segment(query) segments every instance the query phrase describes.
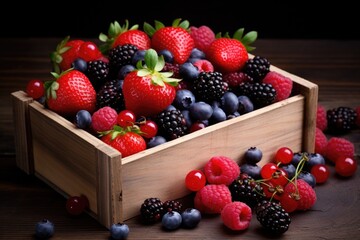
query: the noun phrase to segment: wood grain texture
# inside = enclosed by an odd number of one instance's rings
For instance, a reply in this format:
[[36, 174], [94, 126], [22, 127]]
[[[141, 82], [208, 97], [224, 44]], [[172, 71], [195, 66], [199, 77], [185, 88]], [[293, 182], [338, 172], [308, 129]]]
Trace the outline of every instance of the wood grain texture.
[[[28, 176], [16, 166], [14, 140], [14, 129], [12, 120], [11, 93], [18, 90], [24, 90], [26, 82], [31, 78], [50, 79], [49, 69], [52, 69], [48, 59], [49, 53], [54, 49], [59, 39], [0, 39], [0, 133], [0, 239], [33, 239], [35, 223], [43, 218], [52, 219], [56, 226], [56, 233], [52, 239], [108, 239], [109, 235], [108, 230], [91, 217], [85, 214], [75, 218], [68, 216], [65, 210], [65, 198], [34, 176]], [[360, 42], [356, 41], [306, 40], [258, 40], [255, 54], [267, 57], [273, 65], [306, 79], [318, 85], [319, 96], [318, 101], [327, 109], [343, 105], [353, 107], [360, 105]], [[280, 239], [357, 239], [359, 234], [360, 218], [360, 169], [353, 178], [345, 179], [336, 177], [333, 166], [329, 165], [331, 172], [331, 176], [328, 182], [315, 188], [318, 200], [315, 205], [310, 211], [293, 214], [290, 229]], [[254, 217], [250, 227], [246, 232], [237, 233], [227, 230], [218, 216], [204, 216], [198, 228], [191, 230], [182, 229], [172, 232], [164, 232], [159, 225], [145, 226], [140, 223], [138, 217], [125, 222], [129, 225], [131, 232], [128, 239], [267, 239], [271, 238], [262, 231], [257, 221]], [[354, 143], [356, 152], [356, 158], [359, 162], [360, 140], [360, 130], [357, 129], [348, 134], [340, 136], [348, 139]], [[191, 205], [191, 195], [183, 200], [185, 205]]]

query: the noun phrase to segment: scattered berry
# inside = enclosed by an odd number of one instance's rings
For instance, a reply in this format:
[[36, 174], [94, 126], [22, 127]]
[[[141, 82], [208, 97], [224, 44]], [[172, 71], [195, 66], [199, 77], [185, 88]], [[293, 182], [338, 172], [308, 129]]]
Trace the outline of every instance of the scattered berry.
[[306, 182], [313, 188], [316, 186], [316, 179], [314, 175], [309, 172], [305, 171], [303, 171], [298, 174], [297, 178], [300, 179], [304, 180]]
[[102, 132], [107, 131], [112, 129], [117, 122], [117, 118], [118, 114], [117, 114], [116, 110], [108, 106], [101, 108], [92, 114], [92, 123], [91, 125], [94, 131], [98, 132]]
[[140, 123], [139, 127], [140, 127], [141, 134], [144, 138], [149, 139], [150, 139], [156, 136], [158, 131], [158, 127], [155, 121], [154, 121], [147, 119], [144, 121], [146, 122]]
[[182, 213], [182, 203], [176, 200], [168, 200], [163, 203], [163, 207], [165, 212], [175, 211], [180, 213], [181, 211]]
[[301, 179], [289, 183], [285, 186], [285, 190], [284, 191], [290, 194], [298, 194], [299, 198], [297, 210], [301, 210], [304, 211], [310, 209], [315, 203], [317, 199], [316, 193], [312, 187], [305, 181]]
[[341, 156], [348, 157], [352, 158], [354, 155], [355, 148], [353, 143], [348, 140], [344, 138], [335, 137], [331, 137], [329, 140], [326, 148], [325, 157], [329, 160], [334, 163], [336, 163], [336, 160]]
[[254, 105], [250, 98], [244, 95], [242, 95], [238, 97], [239, 103], [238, 111], [240, 115], [250, 112], [254, 110]]
[[319, 153], [310, 153], [308, 159], [309, 160], [305, 162], [304, 170], [311, 171], [312, 167], [316, 165], [323, 164], [325, 164], [325, 160], [323, 156]]
[[282, 147], [278, 149], [275, 155], [275, 162], [283, 164], [288, 164], [292, 161], [293, 155], [293, 153], [291, 149], [287, 147]]
[[145, 199], [140, 208], [140, 213], [142, 220], [146, 223], [153, 223], [157, 222], [161, 220], [164, 213], [163, 202], [158, 198], [149, 198]]
[[292, 80], [289, 78], [277, 72], [272, 71], [267, 74], [266, 75], [262, 82], [267, 84], [271, 84], [271, 86], [275, 89], [276, 93], [275, 102], [278, 102], [283, 100], [287, 98], [291, 95], [293, 84]]
[[349, 131], [355, 128], [355, 123], [357, 118], [357, 114], [355, 110], [349, 107], [339, 107], [337, 108], [331, 109], [327, 111], [328, 131], [334, 133], [344, 133]]
[[127, 224], [124, 224], [118, 223], [116, 224], [112, 224], [110, 228], [110, 234], [112, 238], [112, 239], [117, 240], [123, 240], [127, 238], [129, 233], [129, 228]]
[[192, 64], [198, 69], [199, 72], [213, 72], [214, 70], [214, 68], [211, 62], [205, 59], [201, 59], [196, 61]]
[[338, 175], [345, 177], [349, 177], [355, 174], [357, 169], [357, 163], [354, 159], [350, 157], [349, 157], [342, 156], [338, 157], [335, 163], [335, 170]]
[[232, 230], [243, 230], [247, 229], [250, 225], [250, 224], [252, 217], [252, 212], [250, 207], [246, 204], [242, 202], [236, 201], [229, 203], [225, 206], [221, 212], [221, 218], [225, 226], [226, 226]]
[[51, 238], [54, 234], [54, 224], [50, 221], [47, 219], [43, 219], [36, 224], [35, 229], [35, 234], [36, 238], [41, 239], [46, 239]]
[[74, 123], [78, 128], [82, 129], [86, 129], [91, 126], [92, 121], [92, 117], [88, 110], [81, 110], [79, 111], [78, 111], [75, 117]]
[[68, 198], [66, 202], [66, 209], [69, 214], [75, 216], [82, 214], [87, 207], [88, 207], [88, 203], [87, 198], [80, 196], [72, 196]]
[[119, 112], [117, 116], [117, 123], [119, 126], [124, 128], [133, 126], [135, 124], [136, 118], [135, 114], [132, 111], [128, 110], [123, 110]]
[[198, 225], [201, 220], [202, 216], [200, 211], [194, 208], [187, 208], [181, 213], [182, 221], [182, 226], [185, 228], [194, 228]]
[[227, 157], [223, 156], [214, 156], [205, 164], [204, 171], [207, 181], [212, 184], [223, 184], [228, 185], [232, 183], [239, 175], [240, 173], [240, 169], [238, 164], [233, 160]]
[[181, 214], [178, 212], [174, 211], [170, 211], [165, 213], [162, 218], [162, 225], [165, 229], [169, 230], [173, 230], [177, 229], [181, 226], [182, 220]]
[[326, 136], [321, 129], [317, 128], [316, 127], [315, 136], [315, 152], [320, 154], [323, 155], [325, 154], [326, 148], [328, 141], [328, 140]]
[[244, 159], [246, 163], [254, 165], [258, 163], [262, 158], [263, 155], [261, 150], [259, 148], [255, 147], [250, 147], [245, 153]]
[[245, 173], [255, 179], [260, 179], [261, 177], [261, 168], [260, 166], [246, 163], [242, 164], [241, 164], [240, 168], [241, 172], [240, 170], [241, 173]]
[[268, 231], [274, 234], [281, 234], [287, 231], [291, 222], [291, 220], [289, 214], [283, 209], [281, 205], [275, 202], [270, 202], [266, 200], [265, 200], [258, 204], [255, 211], [257, 219], [264, 228]]
[[159, 136], [156, 136], [148, 140], [146, 144], [147, 148], [151, 148], [162, 144], [166, 142], [166, 139], [164, 137], [157, 135]]
[[239, 91], [240, 95], [244, 95], [248, 97], [251, 101], [256, 109], [258, 109], [267, 106], [271, 104], [275, 101], [277, 93], [275, 89], [271, 84], [263, 83], [256, 83], [258, 82], [253, 83], [243, 82], [245, 83], [241, 83], [239, 87]]
[[191, 191], [198, 191], [205, 186], [206, 182], [206, 177], [204, 173], [200, 170], [192, 170], [186, 175], [185, 180], [185, 184], [188, 190], [189, 189]]
[[318, 103], [317, 108], [316, 123], [316, 127], [320, 129], [321, 131], [325, 131], [327, 128], [327, 123], [328, 125], [327, 118], [327, 114], [326, 110], [324, 106]]
[[270, 63], [266, 58], [259, 56], [255, 56], [254, 58], [247, 60], [244, 68], [244, 72], [257, 82], [259, 82], [263, 80], [263, 79], [267, 74], [270, 70]]
[[199, 210], [200, 212], [208, 214], [212, 214], [221, 213], [221, 212], [225, 205], [231, 202], [232, 200], [230, 191], [226, 185], [222, 184], [208, 184], [196, 193], [194, 200], [194, 204], [195, 208]]
[[38, 99], [44, 96], [45, 89], [44, 84], [41, 80], [33, 79], [28, 82], [26, 88], [26, 93], [31, 97], [34, 99]]
[[314, 165], [311, 169], [311, 172], [314, 177], [315, 177], [317, 185], [318, 184], [320, 184], [325, 183], [328, 179], [330, 175], [329, 168], [324, 164], [316, 164], [318, 165]]
[[211, 44], [215, 39], [215, 34], [211, 28], [207, 26], [203, 25], [199, 27], [190, 26], [190, 34], [193, 39], [194, 39], [195, 47], [204, 52], [206, 52], [209, 47]]

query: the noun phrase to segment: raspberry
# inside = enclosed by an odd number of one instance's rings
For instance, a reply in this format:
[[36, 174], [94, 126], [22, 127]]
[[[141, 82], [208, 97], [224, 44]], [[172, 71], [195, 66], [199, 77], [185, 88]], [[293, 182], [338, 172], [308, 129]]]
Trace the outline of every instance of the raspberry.
[[196, 193], [194, 200], [194, 205], [196, 209], [203, 213], [213, 214], [220, 213], [225, 206], [227, 204], [232, 202], [231, 195], [230, 191], [226, 185], [222, 184], [217, 185], [215, 184], [208, 184]]
[[193, 39], [194, 39], [195, 47], [204, 52], [206, 52], [210, 45], [215, 39], [215, 33], [207, 26], [203, 25], [198, 28], [193, 26], [190, 27], [190, 34]]
[[240, 172], [240, 168], [238, 164], [233, 160], [227, 157], [223, 156], [214, 156], [207, 162], [204, 168], [204, 172], [206, 176], [208, 182], [212, 184], [222, 184], [229, 185], [239, 176]]
[[312, 187], [305, 181], [301, 179], [297, 179], [296, 184], [297, 184], [297, 188], [295, 187], [295, 183], [296, 182], [292, 183], [291, 182], [286, 185], [284, 190], [286, 193], [293, 194], [296, 196], [298, 193], [298, 204], [296, 210], [307, 210], [311, 208], [315, 203], [317, 199], [316, 193]]
[[241, 83], [246, 82], [251, 82], [252, 80], [248, 75], [242, 72], [231, 72], [233, 73], [228, 73], [223, 76], [223, 81], [228, 83], [229, 87], [233, 89], [236, 89]]
[[355, 112], [357, 113], [357, 117], [355, 121], [355, 122], [358, 128], [359, 126], [360, 128], [360, 106], [359, 106], [355, 108]]
[[252, 212], [250, 207], [244, 203], [242, 202], [237, 201], [229, 203], [225, 206], [221, 212], [221, 216], [222, 220], [225, 225], [226, 226], [232, 230], [244, 230], [248, 228], [250, 224], [252, 217]]
[[93, 113], [92, 118], [92, 128], [97, 132], [101, 132], [111, 130], [113, 127], [117, 122], [117, 114], [116, 110], [108, 106], [99, 109], [95, 112]]
[[326, 148], [328, 141], [326, 136], [321, 129], [317, 128], [316, 127], [315, 138], [315, 152], [320, 154], [323, 155], [325, 154]]
[[213, 72], [214, 70], [214, 68], [211, 62], [207, 60], [203, 59], [200, 59], [193, 63], [193, 65], [197, 67], [199, 72]]
[[279, 73], [273, 71], [269, 71], [271, 72], [267, 73], [262, 82], [265, 83], [271, 84], [276, 91], [276, 95], [275, 102], [281, 101], [289, 97], [291, 93], [292, 89], [293, 83], [291, 79]]
[[318, 103], [317, 110], [316, 123], [316, 127], [323, 131], [327, 129], [327, 113], [325, 107], [319, 104]]
[[354, 148], [355, 150], [353, 143], [348, 140], [344, 138], [336, 137], [331, 137], [328, 142], [327, 146], [326, 147], [325, 156], [326, 158], [334, 163], [336, 163], [336, 159], [337, 159], [341, 156], [348, 157], [352, 158], [354, 155]]

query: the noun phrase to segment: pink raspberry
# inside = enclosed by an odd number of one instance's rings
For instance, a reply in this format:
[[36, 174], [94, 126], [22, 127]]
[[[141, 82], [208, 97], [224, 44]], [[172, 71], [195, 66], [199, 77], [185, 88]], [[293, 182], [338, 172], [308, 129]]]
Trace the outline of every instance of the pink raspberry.
[[222, 209], [226, 206], [225, 205], [232, 202], [231, 192], [227, 186], [223, 184], [208, 184], [201, 189], [197, 192], [196, 193], [194, 200], [194, 204], [195, 208], [199, 210], [200, 212], [210, 214], [214, 214], [221, 213]]
[[193, 39], [194, 39], [195, 47], [202, 51], [206, 53], [206, 52], [210, 45], [215, 39], [215, 33], [207, 26], [203, 25], [198, 28], [193, 26], [190, 27], [190, 34]]
[[357, 127], [359, 127], [360, 129], [360, 106], [359, 106], [355, 108], [356, 114], [357, 112], [357, 117], [355, 122], [356, 122]]
[[246, 204], [242, 202], [236, 201], [229, 203], [225, 206], [221, 212], [221, 217], [224, 224], [224, 225], [233, 230], [244, 230], [248, 228], [250, 224], [252, 217], [252, 212], [250, 207]]
[[291, 194], [297, 194], [298, 192], [299, 201], [298, 199], [298, 204], [296, 210], [302, 210], [304, 211], [310, 209], [315, 203], [317, 199], [316, 193], [312, 187], [305, 181], [301, 179], [297, 179], [296, 182], [297, 187], [295, 187], [295, 182], [291, 183], [293, 182], [288, 183], [285, 187], [284, 192]]
[[316, 123], [316, 127], [323, 131], [326, 130], [327, 126], [327, 115], [325, 107], [319, 104], [318, 103], [317, 110]]
[[223, 156], [214, 156], [205, 164], [204, 171], [207, 181], [212, 184], [221, 184], [230, 185], [240, 174], [240, 168], [238, 164], [233, 160], [227, 157]]
[[92, 125], [91, 125], [94, 131], [98, 132], [102, 132], [107, 131], [112, 129], [117, 122], [117, 118], [118, 114], [117, 114], [116, 110], [108, 106], [99, 109], [95, 112], [93, 113], [92, 118]]
[[353, 158], [355, 149], [354, 144], [348, 140], [344, 138], [336, 137], [331, 137], [328, 142], [326, 147], [325, 156], [326, 158], [336, 164], [336, 160], [341, 156]]
[[214, 70], [214, 68], [211, 62], [205, 59], [200, 59], [193, 63], [193, 65], [197, 67], [199, 72], [213, 72]]
[[271, 71], [267, 73], [263, 80], [263, 83], [266, 83], [271, 84], [276, 91], [277, 92], [275, 100], [276, 102], [281, 101], [289, 97], [291, 93], [292, 89], [293, 83], [291, 79], [277, 72]]
[[223, 80], [225, 82], [227, 82], [230, 88], [234, 88], [234, 89], [238, 87], [241, 83], [246, 82], [250, 82], [251, 80], [251, 79], [248, 75], [243, 72], [233, 72], [225, 74], [224, 73]]
[[326, 148], [328, 141], [326, 136], [321, 129], [317, 128], [316, 127], [315, 138], [315, 152], [321, 154], [323, 157], [325, 154]]

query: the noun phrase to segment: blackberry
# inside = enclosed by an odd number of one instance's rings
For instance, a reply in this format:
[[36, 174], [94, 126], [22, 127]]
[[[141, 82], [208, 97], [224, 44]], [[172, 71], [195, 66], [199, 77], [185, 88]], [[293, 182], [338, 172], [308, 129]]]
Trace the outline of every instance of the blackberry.
[[138, 48], [134, 45], [130, 44], [126, 44], [124, 45], [119, 45], [116, 47], [110, 50], [109, 53], [108, 57], [109, 59], [110, 69], [112, 73], [112, 75], [117, 76], [117, 74], [121, 67], [125, 65], [131, 64], [133, 55], [138, 51]]
[[208, 103], [210, 103], [215, 100], [215, 101], [219, 101], [224, 94], [228, 89], [228, 84], [222, 80], [222, 74], [219, 72], [201, 72], [198, 77], [194, 82], [193, 86], [193, 90], [198, 99], [204, 101]]
[[252, 177], [247, 174], [241, 172], [240, 176], [229, 185], [229, 189], [231, 193], [232, 199], [232, 201], [240, 201], [245, 203], [252, 208], [256, 206], [257, 204], [263, 200], [265, 195], [263, 191], [263, 189], [260, 184], [255, 181]]
[[239, 89], [240, 95], [244, 95], [250, 98], [256, 109], [272, 104], [275, 100], [277, 94], [275, 89], [273, 88], [271, 84], [261, 83], [249, 83], [245, 82], [247, 83], [241, 83], [239, 87]]
[[175, 139], [182, 136], [186, 134], [187, 128], [185, 117], [183, 115], [180, 110], [176, 109], [172, 109], [174, 110], [165, 110], [156, 116], [156, 121], [158, 125], [159, 131], [163, 136], [169, 140]]
[[289, 214], [283, 209], [281, 205], [275, 202], [271, 202], [266, 200], [264, 200], [261, 202], [257, 204], [255, 211], [257, 219], [264, 228], [272, 233], [277, 234], [281, 234], [287, 231], [291, 222], [291, 220]]
[[261, 82], [262, 80], [265, 76], [270, 70], [270, 62], [265, 58], [260, 56], [256, 56], [252, 59], [247, 60], [247, 61], [244, 68], [244, 72], [248, 75], [256, 82]]
[[179, 69], [180, 69], [180, 65], [175, 63], [171, 63], [165, 62], [164, 69], [163, 67], [162, 72], [173, 72], [173, 76], [171, 77], [176, 78], [180, 78]]
[[334, 133], [344, 133], [349, 131], [355, 128], [356, 124], [357, 113], [354, 109], [347, 107], [340, 107], [332, 109], [331, 109], [327, 111], [328, 130]]
[[123, 97], [122, 88], [123, 80], [113, 79], [115, 80], [109, 80], [101, 87], [97, 93], [97, 108], [101, 108], [106, 106], [110, 106], [118, 112], [119, 112], [125, 108], [124, 95]]
[[87, 67], [86, 74], [89, 79], [96, 90], [108, 79], [109, 73], [109, 64], [103, 61], [99, 60], [94, 60], [96, 61], [91, 61], [87, 62]]
[[180, 201], [172, 200], [167, 200], [169, 201], [165, 201], [163, 204], [164, 211], [167, 212], [175, 211], [181, 213], [182, 211], [182, 203], [178, 202]]
[[146, 223], [154, 223], [160, 221], [165, 212], [164, 211], [163, 202], [158, 198], [146, 198], [140, 208], [140, 213], [142, 220]]

